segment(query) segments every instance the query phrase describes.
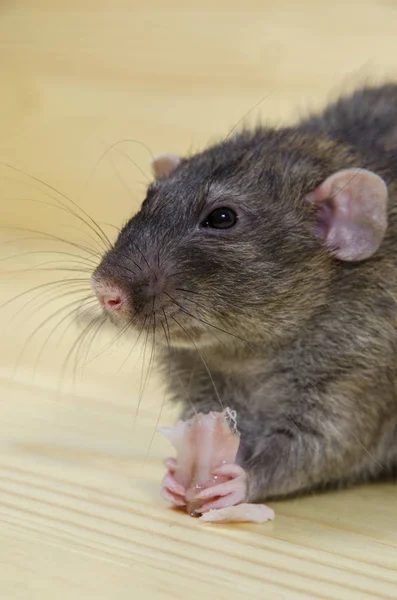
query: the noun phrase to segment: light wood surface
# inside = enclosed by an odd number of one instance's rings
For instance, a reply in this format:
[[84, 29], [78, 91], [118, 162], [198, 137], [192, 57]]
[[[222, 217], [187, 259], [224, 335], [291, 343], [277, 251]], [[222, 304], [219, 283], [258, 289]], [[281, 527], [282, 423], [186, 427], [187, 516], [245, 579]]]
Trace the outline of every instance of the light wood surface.
[[[60, 321], [67, 313], [69, 287], [43, 288], [15, 297], [44, 282], [80, 277], [87, 283], [87, 274], [56, 270], [69, 258], [55, 252], [81, 253], [79, 249], [49, 236], [95, 245], [88, 227], [62, 209], [49, 206], [63, 200], [51, 188], [4, 165], [0, 166], [1, 271], [0, 354], [1, 483], [0, 488], [0, 598], [6, 600], [103, 600], [199, 598], [223, 599], [324, 598], [341, 599], [397, 598], [397, 486], [382, 484], [273, 504], [276, 522], [264, 525], [208, 526], [170, 510], [159, 497], [163, 458], [171, 452], [167, 442], [154, 433], [158, 424], [171, 424], [176, 416], [167, 404], [159, 380], [152, 374], [138, 408], [142, 375], [138, 348], [131, 353], [132, 341], [118, 340], [109, 347], [114, 331], [104, 330], [89, 353], [82, 347], [78, 362], [68, 353], [84, 326], [84, 318]], [[397, 4], [393, 0], [340, 2], [268, 0], [135, 1], [107, 0], [3, 0], [0, 4], [0, 160], [29, 173], [65, 194], [114, 234], [110, 224], [119, 225], [139, 206], [149, 175], [150, 152], [197, 150], [228, 132], [249, 110], [246, 122], [290, 120], [309, 107], [322, 105], [334, 93], [370, 78], [397, 77]]]

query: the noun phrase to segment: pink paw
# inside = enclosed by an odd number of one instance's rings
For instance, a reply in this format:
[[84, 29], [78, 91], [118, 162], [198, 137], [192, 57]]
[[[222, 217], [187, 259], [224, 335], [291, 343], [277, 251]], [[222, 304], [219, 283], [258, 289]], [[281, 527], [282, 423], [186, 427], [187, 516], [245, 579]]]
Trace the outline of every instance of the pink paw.
[[218, 469], [214, 474], [221, 479], [221, 482], [203, 490], [198, 494], [197, 498], [206, 501], [197, 512], [203, 513], [211, 510], [224, 508], [240, 504], [246, 500], [247, 492], [247, 477], [246, 473], [239, 465], [233, 464], [225, 464]]
[[163, 498], [178, 507], [182, 507], [186, 506], [186, 491], [184, 487], [176, 481], [174, 477], [176, 466], [176, 460], [173, 458], [167, 458], [164, 462], [167, 472], [163, 479], [161, 487], [161, 494]]

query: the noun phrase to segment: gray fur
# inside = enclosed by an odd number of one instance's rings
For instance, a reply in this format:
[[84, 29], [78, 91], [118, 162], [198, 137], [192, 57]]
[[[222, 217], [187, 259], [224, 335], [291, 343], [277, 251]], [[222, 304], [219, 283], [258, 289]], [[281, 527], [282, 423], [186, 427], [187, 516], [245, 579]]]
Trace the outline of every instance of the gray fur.
[[[182, 162], [168, 177], [151, 185], [141, 211], [125, 225], [115, 245], [96, 272], [94, 277], [121, 286], [129, 297], [129, 310], [120, 320], [131, 319], [137, 329], [144, 328], [156, 344], [172, 398], [182, 403], [184, 418], [195, 412], [221, 409], [219, 402], [236, 410], [242, 443], [238, 461], [249, 472], [249, 500], [277, 497], [391, 475], [397, 469], [397, 127], [397, 84], [362, 90], [328, 108], [322, 115], [310, 117], [294, 128], [272, 129], [264, 128], [243, 132]], [[378, 173], [389, 186], [389, 227], [379, 251], [367, 261], [352, 264], [335, 261], [314, 234], [316, 214], [303, 199], [330, 174], [349, 167], [362, 167]], [[199, 227], [206, 215], [217, 206], [233, 206], [239, 214], [238, 226], [222, 232]], [[169, 340], [172, 347], [171, 354], [166, 349]]]

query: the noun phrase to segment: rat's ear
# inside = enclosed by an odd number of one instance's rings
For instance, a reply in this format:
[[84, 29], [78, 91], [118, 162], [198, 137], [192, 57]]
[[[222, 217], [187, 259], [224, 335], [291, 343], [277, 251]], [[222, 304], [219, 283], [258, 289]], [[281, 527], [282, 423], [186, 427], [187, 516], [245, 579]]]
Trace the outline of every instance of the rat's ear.
[[152, 165], [152, 170], [154, 175], [156, 179], [162, 179], [166, 178], [181, 164], [182, 160], [180, 156], [170, 153], [162, 154], [154, 158]]
[[345, 261], [359, 261], [368, 258], [376, 252], [382, 242], [387, 226], [387, 208], [388, 192], [385, 182], [377, 175], [370, 171], [362, 169], [345, 169], [337, 172], [328, 178], [307, 196], [307, 200], [317, 208], [317, 235], [324, 240], [326, 245], [336, 258]]

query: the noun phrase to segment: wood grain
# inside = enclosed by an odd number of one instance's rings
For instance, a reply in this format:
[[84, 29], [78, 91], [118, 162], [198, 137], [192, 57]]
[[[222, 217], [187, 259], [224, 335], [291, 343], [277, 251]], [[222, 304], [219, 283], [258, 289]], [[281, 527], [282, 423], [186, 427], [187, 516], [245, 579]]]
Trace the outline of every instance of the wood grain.
[[[397, 491], [395, 485], [375, 485], [274, 504], [276, 522], [263, 525], [207, 526], [172, 510], [158, 497], [163, 458], [171, 451], [166, 441], [155, 434], [156, 426], [172, 423], [176, 416], [167, 403], [161, 384], [153, 373], [140, 400], [142, 373], [138, 347], [131, 352], [132, 340], [114, 340], [114, 330], [102, 330], [91, 349], [81, 346], [78, 362], [69, 350], [88, 322], [83, 312], [77, 320], [67, 316], [74, 297], [64, 293], [81, 286], [81, 296], [88, 292], [88, 274], [100, 250], [98, 237], [88, 225], [66, 211], [73, 204], [54, 190], [59, 190], [102, 224], [109, 236], [138, 206], [150, 175], [150, 154], [165, 151], [190, 152], [227, 133], [244, 115], [246, 123], [289, 121], [309, 108], [324, 104], [329, 97], [362, 81], [396, 77], [397, 3], [392, 1], [323, 2], [203, 0], [199, 3], [152, 0], [145, 2], [102, 0], [3, 0], [0, 6], [0, 160], [37, 178], [33, 179], [6, 165], [0, 164], [1, 268], [0, 407], [2, 430], [0, 441], [0, 597], [5, 600], [193, 598], [234, 599], [313, 598], [352, 599], [397, 598]], [[85, 272], [59, 271], [75, 258], [58, 252], [82, 254], [79, 244], [89, 244], [92, 254], [73, 268], [85, 268]], [[36, 287], [59, 279], [58, 287]]]

